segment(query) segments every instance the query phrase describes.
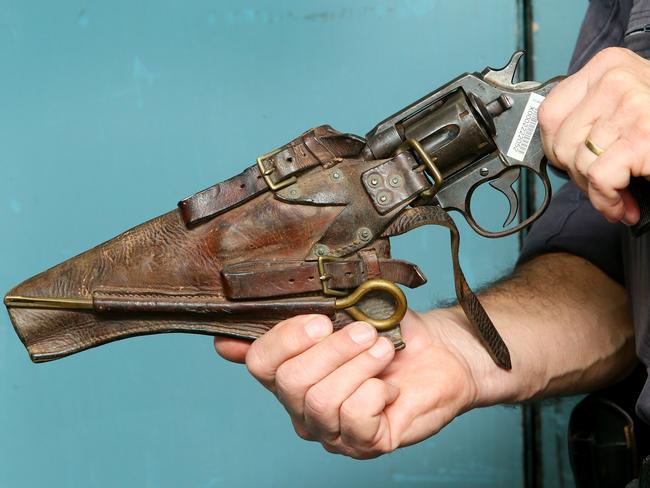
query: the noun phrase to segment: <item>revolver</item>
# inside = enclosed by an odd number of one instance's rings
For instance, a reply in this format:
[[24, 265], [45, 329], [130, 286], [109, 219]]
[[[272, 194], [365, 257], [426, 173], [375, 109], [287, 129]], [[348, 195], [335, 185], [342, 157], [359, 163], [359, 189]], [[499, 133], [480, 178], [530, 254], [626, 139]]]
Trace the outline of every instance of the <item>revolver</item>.
[[[407, 308], [406, 297], [397, 284], [413, 288], [427, 282], [417, 265], [390, 257], [389, 238], [426, 224], [445, 226], [450, 231], [456, 295], [462, 308], [496, 364], [508, 370], [511, 366], [509, 351], [499, 333], [467, 283], [458, 261], [459, 233], [447, 210], [458, 210], [481, 236], [498, 237], [515, 233], [539, 217], [548, 204], [551, 192], [537, 121], [537, 108], [560, 78], [543, 83], [513, 81], [522, 52], [517, 52], [503, 69], [464, 74], [384, 120], [363, 137], [342, 133], [328, 126], [316, 127], [263, 156], [241, 173], [182, 200], [175, 209], [33, 277], [10, 290], [4, 301], [15, 329], [34, 362], [49, 361], [112, 341], [139, 335], [169, 332], [185, 332], [256, 339], [282, 319], [304, 312], [329, 315], [337, 330], [353, 320], [366, 320], [391, 339], [397, 349], [404, 347], [399, 326]], [[475, 190], [486, 182], [506, 196], [511, 206], [502, 230], [488, 231], [476, 222], [470, 206]], [[541, 206], [524, 221], [512, 225], [518, 210], [517, 194], [512, 187], [524, 168], [540, 177], [546, 192]]]
[[[465, 73], [379, 123], [366, 136], [365, 156], [377, 158], [387, 157], [403, 147], [408, 147], [416, 153], [434, 184], [431, 190], [424, 193], [417, 204], [437, 205], [446, 210], [454, 210], [460, 212], [474, 231], [483, 236], [496, 238], [518, 232], [536, 220], [548, 206], [551, 195], [551, 187], [538, 129], [537, 114], [539, 105], [563, 77], [557, 77], [543, 84], [530, 81], [514, 82], [516, 68], [524, 52], [519, 51], [514, 54], [506, 66], [498, 70], [487, 68], [480, 73]], [[489, 231], [477, 223], [472, 213], [470, 204], [476, 189], [485, 182], [506, 196], [510, 207], [501, 231]], [[545, 193], [543, 201], [532, 214], [512, 227], [508, 227], [518, 214], [519, 204], [513, 185], [518, 179], [522, 168], [532, 171], [542, 183]]]

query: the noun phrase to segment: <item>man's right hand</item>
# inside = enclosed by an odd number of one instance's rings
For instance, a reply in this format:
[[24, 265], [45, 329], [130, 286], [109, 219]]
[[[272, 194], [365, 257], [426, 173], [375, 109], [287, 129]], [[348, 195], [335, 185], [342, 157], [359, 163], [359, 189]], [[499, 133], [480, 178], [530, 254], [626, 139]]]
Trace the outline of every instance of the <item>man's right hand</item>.
[[327, 450], [361, 459], [373, 457], [422, 440], [437, 432], [457, 415], [475, 406], [478, 398], [476, 367], [483, 363], [488, 366], [492, 361], [471, 333], [458, 324], [458, 314], [448, 311], [439, 311], [424, 317], [410, 311], [402, 322], [402, 331], [407, 347], [396, 353], [389, 339], [378, 337], [374, 328], [363, 322], [353, 323], [334, 333], [329, 318], [317, 315], [298, 316], [280, 323], [251, 345], [230, 339], [216, 338], [215, 343], [216, 350], [227, 359], [245, 362], [252, 375], [277, 396], [288, 412], [298, 435], [305, 439], [319, 441]]
[[539, 256], [522, 266], [512, 277], [494, 286], [480, 298], [512, 353], [512, 371], [506, 371], [497, 367], [472, 331], [462, 311], [457, 307], [418, 314], [409, 311], [401, 323], [406, 349], [395, 352], [391, 343], [367, 324], [356, 322], [332, 334], [332, 323], [324, 316], [300, 316], [281, 322], [252, 344], [232, 339], [215, 338], [216, 351], [228, 360], [246, 363], [251, 373], [283, 403], [299, 436], [318, 441], [328, 450], [361, 459], [374, 457], [431, 436], [464, 411], [477, 407], [587, 391], [611, 383], [629, 373], [636, 363], [628, 298], [624, 289], [592, 264], [576, 256], [557, 253]]

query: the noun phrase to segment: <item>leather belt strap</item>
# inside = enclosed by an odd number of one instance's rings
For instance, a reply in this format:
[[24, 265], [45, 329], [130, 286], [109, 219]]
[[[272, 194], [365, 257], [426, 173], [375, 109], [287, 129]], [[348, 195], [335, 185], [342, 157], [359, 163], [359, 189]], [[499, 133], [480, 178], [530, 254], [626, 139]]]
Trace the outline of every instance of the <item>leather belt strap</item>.
[[[381, 278], [381, 265], [375, 249], [363, 249], [358, 251], [358, 255], [362, 258], [365, 270], [365, 274], [368, 279]], [[424, 284], [422, 282], [415, 286], [419, 286], [419, 284]], [[413, 288], [414, 286], [409, 286]]]
[[[225, 294], [230, 299], [245, 299], [273, 297], [320, 291], [322, 286], [316, 262], [300, 261], [253, 261], [228, 266], [222, 270]], [[363, 260], [337, 260], [325, 262], [325, 270], [330, 277], [328, 287], [335, 289], [352, 289], [371, 278], [369, 271]], [[425, 283], [426, 279], [418, 267], [405, 261], [389, 259], [378, 259], [379, 274], [386, 279], [413, 288]], [[370, 270], [374, 276], [374, 271]]]
[[[342, 134], [328, 126], [320, 126], [304, 133], [299, 137], [266, 156], [262, 161], [265, 169], [271, 170], [268, 176], [275, 185], [287, 178], [317, 166], [329, 167], [343, 158], [358, 154], [363, 144], [363, 140], [346, 134]], [[183, 220], [187, 225], [196, 224], [225, 212], [245, 202], [269, 189], [257, 165], [253, 165], [238, 175], [212, 186], [189, 197], [178, 203]]]
[[[195, 224], [223, 213], [247, 201], [261, 193], [270, 190], [256, 163], [238, 175], [216, 184], [181, 201], [178, 205], [181, 211], [183, 219], [186, 224]], [[274, 170], [270, 175], [272, 182], [277, 183], [294, 174], [319, 165], [320, 161], [312, 156], [308, 156], [303, 144], [285, 146], [276, 153], [264, 159], [265, 168]], [[279, 160], [284, 162], [278, 165]]]
[[243, 203], [268, 189], [267, 185], [260, 173], [259, 169], [256, 165], [248, 168], [240, 174], [214, 185], [183, 200], [178, 204], [185, 224], [194, 224], [222, 213], [233, 207]]
[[501, 368], [509, 370], [512, 368], [509, 350], [481, 304], [467, 283], [458, 258], [460, 237], [457, 227], [452, 219], [445, 210], [437, 206], [420, 206], [406, 210], [383, 232], [382, 237], [388, 237], [401, 234], [423, 225], [439, 225], [449, 229], [451, 237], [451, 246], [456, 296], [469, 321], [474, 328], [484, 346], [494, 360]]

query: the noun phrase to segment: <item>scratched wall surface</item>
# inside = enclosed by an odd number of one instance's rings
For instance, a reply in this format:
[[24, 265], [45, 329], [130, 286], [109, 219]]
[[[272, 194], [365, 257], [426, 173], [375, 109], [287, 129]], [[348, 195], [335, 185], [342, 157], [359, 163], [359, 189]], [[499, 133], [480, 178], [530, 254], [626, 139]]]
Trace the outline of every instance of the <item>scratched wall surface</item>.
[[[0, 5], [0, 291], [172, 207], [182, 197], [232, 175], [264, 153], [316, 124], [329, 123], [341, 130], [363, 134], [378, 121], [463, 71], [503, 65], [517, 45], [515, 1], [380, 0], [154, 1], [38, 1], [4, 0]], [[31, 365], [4, 312], [0, 314], [0, 487], [8, 487], [265, 487], [393, 486], [488, 487], [521, 486], [522, 480], [520, 411], [516, 408], [489, 408], [467, 414], [430, 440], [373, 461], [359, 462], [325, 453], [319, 446], [298, 440], [280, 406], [239, 367], [215, 357], [209, 337], [182, 335], [153, 336], [116, 343], [49, 364]], [[423, 289], [408, 293], [413, 307], [422, 310], [452, 295], [452, 279], [446, 231], [422, 229], [395, 241], [395, 255], [419, 263], [431, 280]], [[517, 239], [485, 240], [474, 235], [463, 224], [462, 261], [474, 286], [499, 276], [515, 262]], [[504, 210], [500, 197], [488, 196], [479, 213], [499, 221]]]
[[[534, 22], [533, 26], [535, 57], [535, 76], [540, 80], [566, 73], [582, 19], [588, 5], [588, 1], [568, 2], [561, 0], [535, 0], [533, 4]], [[575, 486], [567, 452], [567, 429], [570, 412], [580, 397], [572, 397], [544, 402], [541, 409], [542, 417], [542, 467], [545, 487], [569, 488]], [[555, 189], [559, 188], [565, 181], [556, 177], [552, 179]]]

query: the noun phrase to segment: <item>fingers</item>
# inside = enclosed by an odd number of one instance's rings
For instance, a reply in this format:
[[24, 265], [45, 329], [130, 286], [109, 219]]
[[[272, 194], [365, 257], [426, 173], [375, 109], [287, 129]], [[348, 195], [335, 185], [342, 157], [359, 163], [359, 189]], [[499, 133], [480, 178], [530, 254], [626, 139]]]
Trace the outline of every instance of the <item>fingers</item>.
[[304, 403], [304, 419], [307, 430], [319, 436], [319, 438], [332, 441], [338, 437], [340, 432], [339, 410], [344, 403], [364, 382], [382, 372], [394, 357], [395, 352], [393, 344], [386, 338], [380, 337], [371, 348], [348, 361], [306, 391]]
[[587, 192], [589, 184], [588, 175], [590, 166], [597, 160], [598, 155], [586, 146], [586, 140], [588, 139], [599, 148], [604, 150], [612, 145], [620, 136], [620, 129], [618, 125], [612, 124], [609, 120], [600, 118], [596, 121], [588, 134], [577, 145], [573, 162], [567, 169], [570, 174], [571, 178], [583, 191]]
[[[638, 57], [628, 50], [620, 48], [608, 48], [599, 52], [580, 70], [557, 85], [540, 106], [538, 115], [544, 151], [551, 163], [564, 170], [575, 159], [569, 154], [567, 159], [558, 159], [563, 154], [556, 154], [556, 148], [562, 153], [562, 148], [567, 146], [565, 141], [558, 144], [557, 137], [562, 125], [576, 111], [574, 122], [566, 130], [573, 129], [577, 126], [582, 131], [574, 137], [584, 140], [588, 132], [583, 128], [589, 119], [595, 120], [601, 116], [603, 111], [609, 110], [624, 93], [629, 91], [631, 85], [636, 84], [635, 76], [625, 67], [638, 62]], [[589, 100], [590, 96], [596, 100]]]
[[538, 116], [544, 152], [551, 163], [557, 166], [559, 163], [554, 152], [555, 141], [557, 132], [564, 121], [584, 96], [586, 94], [588, 85], [584, 79], [582, 72], [578, 72], [559, 83], [548, 95], [539, 108]]
[[230, 361], [240, 363], [244, 363], [245, 361], [246, 354], [250, 346], [250, 342], [238, 339], [216, 336], [214, 339], [214, 346], [217, 353], [224, 358]]
[[[364, 322], [355, 322], [328, 337], [321, 342], [306, 350], [301, 354], [284, 362], [277, 370], [275, 385], [278, 398], [284, 405], [291, 415], [299, 419], [304, 418], [305, 398], [307, 392], [310, 388], [343, 365], [371, 347], [376, 342], [377, 332], [373, 327]], [[339, 385], [333, 385], [337, 388], [344, 389]]]
[[622, 221], [630, 225], [638, 222], [640, 212], [638, 205], [627, 189], [631, 177], [645, 177], [650, 175], [650, 121], [643, 112], [635, 118], [636, 112], [622, 106], [615, 115], [619, 125], [615, 126], [597, 123], [589, 137], [593, 142], [602, 146], [605, 152], [581, 170], [588, 180], [588, 195], [594, 207], [598, 210], [611, 222]]
[[[568, 77], [556, 86], [540, 106], [538, 116], [544, 150], [545, 154], [552, 164], [562, 169], [573, 160], [573, 158], [563, 161], [558, 158], [554, 150], [557, 146], [556, 138], [561, 126], [587, 96], [601, 82], [603, 75], [613, 68], [629, 61], [630, 56], [627, 50], [618, 48], [609, 48], [601, 51], [592, 58], [583, 69]], [[599, 92], [603, 97], [607, 97], [608, 90], [616, 90], [621, 86], [615, 76], [611, 76]], [[587, 107], [578, 122], [579, 127], [583, 124], [585, 119], [594, 119], [598, 117]], [[600, 105], [596, 103], [592, 108], [597, 109]], [[611, 91], [609, 91], [609, 97], [614, 98]]]
[[[539, 120], [545, 152], [552, 164], [568, 172], [577, 185], [586, 191], [594, 207], [612, 222], [622, 220], [627, 223], [638, 222], [639, 211], [638, 206], [627, 189], [632, 176], [650, 177], [650, 118], [646, 109], [650, 101], [650, 63], [626, 49], [615, 48], [601, 51], [581, 70], [558, 85], [540, 107]], [[595, 154], [584, 146], [587, 138], [603, 150], [603, 154]]]
[[394, 441], [391, 437], [390, 426], [388, 419], [384, 411], [386, 407], [396, 400], [399, 394], [399, 388], [377, 378], [369, 378], [342, 404], [340, 415], [341, 431], [341, 442], [351, 447], [358, 453], [365, 453], [369, 458], [395, 448]]
[[325, 337], [331, 334], [333, 329], [332, 323], [327, 317], [320, 315], [304, 315], [292, 318], [279, 323], [252, 344], [246, 355], [246, 364], [252, 375], [266, 387], [272, 391], [276, 391], [275, 385], [276, 373], [282, 364], [313, 346]]
[[587, 173], [589, 182], [588, 189], [588, 196], [595, 209], [601, 212], [609, 222], [617, 222], [623, 219], [631, 219], [633, 209], [629, 209], [626, 216], [625, 201], [630, 202], [629, 198], [624, 201], [623, 193], [627, 192], [626, 188], [629, 184], [631, 175], [629, 166], [634, 163], [635, 155], [627, 141], [623, 139], [619, 139], [606, 149], [604, 153], [595, 160], [589, 167]]
[[[607, 84], [601, 82], [588, 92], [571, 113], [569, 113], [549, 139], [551, 158], [555, 165], [569, 172], [573, 171], [572, 163], [576, 160], [578, 151], [584, 147], [584, 142], [593, 130], [597, 121], [607, 122], [617, 107], [617, 99], [612, 96]], [[609, 141], [602, 141], [598, 138], [600, 144], [609, 144], [618, 138], [618, 128], [610, 123], [606, 124], [613, 126], [607, 128], [606, 135], [613, 138]]]
[[[389, 437], [379, 442], [373, 441], [377, 446], [367, 446], [366, 438], [388, 433], [387, 420], [380, 420], [382, 408], [394, 400], [400, 390], [379, 380], [373, 381], [374, 377], [383, 371], [393, 359], [395, 352], [391, 341], [382, 337], [378, 338], [376, 330], [365, 322], [355, 322], [332, 334], [331, 322], [322, 316], [301, 316], [279, 324], [253, 343], [246, 356], [246, 363], [252, 374], [276, 395], [288, 411], [297, 434], [304, 439], [321, 441], [328, 449], [358, 457], [373, 457], [383, 452], [384, 446], [390, 446]], [[350, 432], [347, 446], [341, 440], [341, 420], [344, 415]], [[357, 430], [365, 435], [354, 443], [354, 435]], [[351, 427], [351, 423], [360, 424]]]

